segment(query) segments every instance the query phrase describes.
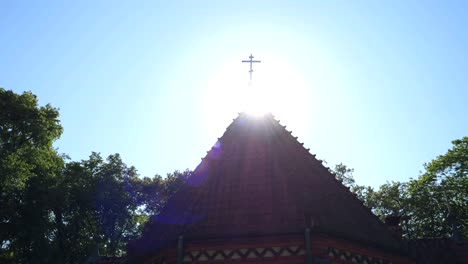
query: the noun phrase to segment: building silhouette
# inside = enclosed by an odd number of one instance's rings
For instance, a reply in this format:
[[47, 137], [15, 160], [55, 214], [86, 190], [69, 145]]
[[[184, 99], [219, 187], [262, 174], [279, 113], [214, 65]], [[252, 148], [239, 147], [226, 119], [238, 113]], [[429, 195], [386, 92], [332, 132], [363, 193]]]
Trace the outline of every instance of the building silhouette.
[[218, 140], [183, 186], [169, 201], [160, 214], [152, 218], [146, 226], [140, 239], [129, 244], [129, 261], [133, 263], [368, 263], [415, 263], [394, 227], [390, 227], [382, 222], [310, 152], [270, 114], [258, 118], [241, 112]]

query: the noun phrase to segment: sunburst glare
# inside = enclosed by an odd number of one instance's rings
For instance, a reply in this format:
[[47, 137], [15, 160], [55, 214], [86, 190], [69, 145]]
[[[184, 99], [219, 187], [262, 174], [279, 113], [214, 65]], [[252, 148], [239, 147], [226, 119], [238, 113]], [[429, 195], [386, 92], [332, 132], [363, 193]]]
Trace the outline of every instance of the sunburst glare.
[[277, 117], [298, 128], [304, 120], [309, 109], [307, 101], [309, 97], [306, 87], [305, 79], [301, 72], [291, 64], [277, 57], [265, 55], [263, 58], [259, 54], [258, 58], [262, 60], [262, 63], [255, 64], [253, 70], [252, 79], [249, 83], [249, 65], [241, 64], [239, 59], [233, 60], [226, 64], [216, 72], [213, 78], [209, 81], [205, 95], [204, 112], [209, 123], [218, 122], [224, 122], [225, 118], [230, 118], [240, 112], [244, 112], [253, 116], [261, 116], [269, 112], [273, 114]]

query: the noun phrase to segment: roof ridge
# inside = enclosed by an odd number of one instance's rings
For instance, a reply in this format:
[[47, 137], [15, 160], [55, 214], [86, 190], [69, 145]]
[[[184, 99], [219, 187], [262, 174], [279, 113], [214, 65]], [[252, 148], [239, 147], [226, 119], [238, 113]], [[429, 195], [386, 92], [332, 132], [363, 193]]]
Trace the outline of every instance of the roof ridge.
[[[295, 138], [292, 134], [292, 131], [288, 131], [291, 137], [300, 144], [305, 151], [310, 155], [312, 159], [320, 163], [321, 164], [313, 164], [319, 166], [317, 167], [321, 167], [326, 170], [326, 174], [330, 175], [332, 179], [336, 182], [339, 187], [343, 189], [348, 196], [357, 204], [369, 215], [384, 229], [394, 238], [399, 242], [399, 241], [390, 231], [385, 224], [378, 217], [378, 216], [373, 213], [371, 209], [366, 206], [365, 206], [364, 202], [360, 200], [357, 196], [357, 194], [353, 193], [350, 189], [350, 187], [346, 187], [343, 183], [336, 178], [336, 173], [331, 172], [329, 167], [323, 165], [323, 160], [319, 159], [317, 159], [315, 154], [310, 153], [310, 149], [304, 147], [304, 143], [299, 142], [297, 135]], [[279, 120], [277, 120], [279, 124], [280, 124]], [[286, 129], [286, 126], [283, 127]]]
[[323, 160], [316, 158], [316, 154], [312, 154], [309, 148], [305, 148], [303, 143], [299, 141], [297, 136], [293, 136], [292, 131], [286, 130], [286, 125], [281, 125], [280, 120], [273, 119], [279, 123], [279, 125], [283, 127], [286, 132], [288, 132], [289, 136], [301, 146], [303, 150], [307, 152], [310, 160], [317, 164], [311, 164], [311, 165], [320, 167], [326, 171], [325, 173], [331, 176], [332, 179], [336, 182], [339, 187], [344, 190], [344, 193], [351, 198], [351, 200], [367, 213], [376, 222], [380, 225], [383, 230], [386, 230], [390, 236], [396, 240], [399, 244], [401, 241], [394, 236], [387, 227], [371, 210], [371, 209], [365, 206], [364, 202], [359, 199], [356, 194], [351, 191], [349, 187], [347, 187], [340, 181], [336, 177], [336, 173], [332, 173], [329, 168], [323, 164]]

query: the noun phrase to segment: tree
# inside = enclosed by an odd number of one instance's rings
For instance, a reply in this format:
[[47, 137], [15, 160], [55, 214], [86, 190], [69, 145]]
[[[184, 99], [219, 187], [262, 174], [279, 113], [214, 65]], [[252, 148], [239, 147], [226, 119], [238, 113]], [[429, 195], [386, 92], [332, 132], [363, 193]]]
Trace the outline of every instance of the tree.
[[412, 222], [412, 230], [417, 237], [432, 237], [454, 235], [458, 240], [462, 234], [466, 238], [468, 235], [468, 136], [461, 139], [452, 141], [453, 147], [444, 154], [439, 156], [435, 159], [428, 163], [424, 164], [425, 171], [418, 179], [409, 181], [408, 191], [411, 198], [411, 205], [413, 210], [411, 214]]
[[153, 178], [145, 177], [138, 183], [138, 191], [139, 199], [141, 200], [140, 204], [144, 205], [143, 211], [148, 215], [157, 215], [164, 206], [169, 198], [182, 187], [185, 182], [190, 176], [192, 172], [190, 170], [180, 171], [177, 170], [172, 173], [167, 173], [165, 179], [159, 175], [155, 175]]
[[139, 237], [143, 227], [151, 214], [157, 214], [169, 198], [180, 186], [190, 172], [175, 172], [170, 174], [164, 179], [160, 176], [140, 178], [134, 167], [128, 167], [122, 160], [119, 154], [111, 155], [104, 160], [98, 153], [92, 153], [89, 159], [78, 162], [70, 162], [66, 164], [63, 175], [59, 177], [54, 192], [56, 196], [52, 212], [56, 231], [53, 262], [80, 263], [97, 255], [122, 256], [126, 254], [126, 246], [129, 241]]
[[405, 238], [443, 237], [452, 236], [457, 239], [468, 236], [468, 137], [453, 141], [453, 147], [445, 154], [440, 156], [428, 163], [424, 164], [425, 172], [416, 179], [411, 179], [407, 182], [388, 182], [382, 185], [376, 190], [368, 186], [357, 185], [352, 174], [354, 170], [341, 163], [337, 165], [332, 170], [338, 179], [361, 199], [366, 206], [384, 222], [387, 216], [395, 216], [400, 218], [403, 236]]
[[380, 186], [377, 190], [371, 189], [371, 191], [367, 192], [365, 196], [365, 203], [372, 211], [376, 215], [380, 218], [382, 222], [386, 222], [386, 217], [396, 217], [401, 220], [402, 236], [405, 238], [412, 238], [412, 234], [410, 226], [411, 222], [409, 216], [414, 210], [411, 203], [411, 197], [408, 192], [408, 183], [404, 183], [396, 181], [388, 182]]
[[20, 95], [10, 91], [0, 88], [0, 238], [1, 242], [0, 253], [0, 262], [30, 262], [46, 260], [47, 248], [50, 242], [49, 238], [51, 234], [50, 223], [47, 212], [48, 208], [47, 190], [55, 176], [60, 173], [63, 163], [62, 157], [53, 149], [52, 144], [62, 134], [62, 128], [58, 119], [58, 110], [48, 105], [39, 108], [36, 96], [29, 92], [25, 92]]
[[56, 259], [61, 262], [74, 263], [81, 263], [87, 258], [98, 252], [103, 255], [119, 256], [125, 253], [126, 243], [131, 239], [135, 239], [138, 235], [144, 218], [139, 211], [139, 207], [145, 202], [138, 199], [138, 190], [137, 186], [140, 182], [136, 169], [125, 165], [118, 154], [111, 155], [104, 161], [98, 153], [93, 153], [88, 160], [84, 160], [80, 162], [71, 162], [67, 164], [63, 174], [58, 181], [54, 192], [56, 196], [52, 212], [57, 232], [55, 238], [57, 250]]
[[369, 186], [358, 185], [353, 177], [354, 169], [350, 168], [343, 163], [339, 163], [334, 166], [335, 167], [329, 170], [334, 174], [337, 180], [339, 181], [358, 197], [357, 198], [361, 200], [364, 204], [370, 208], [374, 206], [371, 199], [369, 199], [370, 195], [374, 192], [373, 188]]
[[39, 107], [36, 96], [29, 92], [18, 94], [0, 88], [0, 263], [81, 263], [98, 254], [118, 256], [125, 255], [127, 241], [138, 237], [144, 224], [152, 214], [158, 214], [167, 201], [183, 184], [192, 172], [188, 171], [169, 173], [165, 179], [158, 175], [154, 177], [139, 177], [135, 168], [127, 166], [118, 154], [111, 155], [104, 160], [98, 153], [92, 153], [89, 159], [76, 162], [67, 160], [64, 155], [59, 155], [52, 145], [62, 133], [58, 110], [49, 105]]

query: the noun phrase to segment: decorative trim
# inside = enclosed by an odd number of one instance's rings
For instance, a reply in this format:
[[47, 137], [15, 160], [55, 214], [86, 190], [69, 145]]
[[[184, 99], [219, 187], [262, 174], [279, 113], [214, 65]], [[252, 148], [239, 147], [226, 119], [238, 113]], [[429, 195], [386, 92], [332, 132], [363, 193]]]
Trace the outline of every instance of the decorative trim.
[[195, 250], [186, 252], [183, 260], [185, 264], [186, 263], [197, 261], [224, 260], [233, 260], [250, 259], [267, 258], [282, 257], [297, 256], [301, 256], [305, 255], [305, 250], [303, 246], [293, 245], [294, 246], [280, 247], [270, 247], [262, 248], [263, 247], [254, 248], [224, 249], [220, 250], [212, 250], [208, 249], [199, 251]]
[[167, 264], [166, 258], [163, 256], [161, 257], [159, 257], [153, 260], [152, 263], [155, 264]]
[[334, 248], [329, 247], [328, 249], [328, 253], [327, 253], [330, 258], [345, 261], [349, 261], [353, 263], [362, 264], [391, 264], [393, 263], [386, 260], [381, 259], [372, 257], [360, 255], [360, 254]]

